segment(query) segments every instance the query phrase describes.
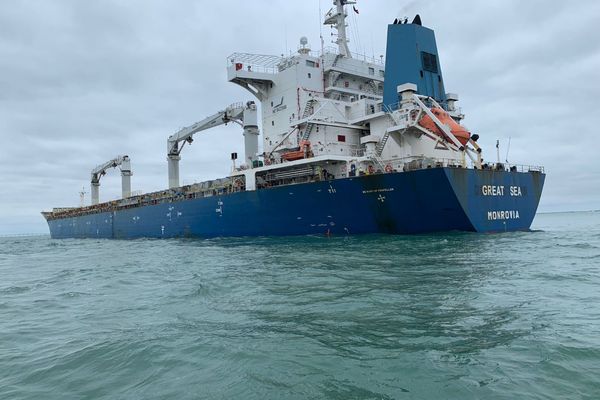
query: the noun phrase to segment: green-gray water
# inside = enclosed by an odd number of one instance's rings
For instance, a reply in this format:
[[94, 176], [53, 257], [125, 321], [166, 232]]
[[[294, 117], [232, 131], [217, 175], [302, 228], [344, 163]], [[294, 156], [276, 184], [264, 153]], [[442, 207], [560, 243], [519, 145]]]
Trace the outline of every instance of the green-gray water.
[[0, 238], [0, 399], [516, 399], [600, 399], [600, 213], [539, 214], [534, 225], [536, 232], [493, 235], [461, 234], [410, 236], [255, 238], [203, 240], [54, 240], [44, 237]]

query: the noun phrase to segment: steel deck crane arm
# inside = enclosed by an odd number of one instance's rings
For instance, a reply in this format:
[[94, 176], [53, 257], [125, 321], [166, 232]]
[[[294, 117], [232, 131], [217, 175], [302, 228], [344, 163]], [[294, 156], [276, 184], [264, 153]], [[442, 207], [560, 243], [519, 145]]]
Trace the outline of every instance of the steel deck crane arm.
[[100, 181], [101, 176], [105, 175], [107, 170], [111, 168], [115, 168], [124, 164], [126, 164], [127, 169], [130, 171], [129, 158], [126, 154], [122, 156], [118, 156], [111, 160], [97, 166], [91, 171], [92, 181]]
[[193, 135], [202, 131], [232, 122], [236, 122], [241, 124], [245, 107], [244, 107], [242, 103], [239, 103], [228, 106], [226, 109], [208, 117], [187, 127], [183, 128], [168, 138], [168, 155], [179, 155], [183, 147], [178, 144], [185, 141], [191, 144]]
[[186, 142], [191, 144], [193, 140], [193, 135], [202, 131], [232, 122], [238, 123], [243, 128], [246, 153], [246, 160], [251, 166], [256, 157], [258, 150], [258, 139], [257, 108], [254, 102], [250, 101], [246, 103], [236, 103], [231, 105], [225, 109], [202, 120], [180, 130], [168, 138], [167, 149], [168, 172], [169, 178], [169, 188], [175, 188], [179, 186], [179, 162], [181, 158], [180, 154]]
[[129, 157], [126, 155], [120, 155], [113, 159], [99, 165], [91, 171], [92, 204], [99, 204], [99, 194], [100, 178], [104, 175], [108, 169], [113, 168], [120, 167], [122, 178], [122, 197], [127, 199], [131, 194], [131, 166]]

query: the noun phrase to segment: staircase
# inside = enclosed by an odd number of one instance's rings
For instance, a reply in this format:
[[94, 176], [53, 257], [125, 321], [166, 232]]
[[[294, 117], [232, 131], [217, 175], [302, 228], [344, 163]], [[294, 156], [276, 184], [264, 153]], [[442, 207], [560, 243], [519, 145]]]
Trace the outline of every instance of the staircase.
[[[380, 157], [390, 136], [391, 132], [386, 129], [386, 132], [379, 142], [376, 147], [376, 156]], [[383, 105], [385, 111], [392, 121], [394, 127], [395, 126], [406, 125], [406, 123], [398, 119], [398, 118], [390, 108], [385, 105]], [[405, 126], [405, 128], [399, 131], [401, 135], [409, 128]]]
[[329, 75], [329, 86], [333, 87], [337, 87], [336, 86], [338, 82], [341, 78], [342, 77], [342, 73], [334, 71], [331, 71]]
[[372, 80], [368, 82], [369, 87], [370, 87], [373, 94], [378, 95], [382, 95], [381, 91], [380, 91], [378, 83], [373, 80]]
[[[314, 106], [317, 102], [314, 98], [306, 102], [304, 111], [301, 119], [307, 119], [314, 114]], [[306, 122], [306, 126], [300, 140], [308, 140], [308, 139], [314, 127], [316, 125], [309, 120]]]
[[303, 113], [301, 119], [305, 119], [312, 115], [314, 112], [314, 105], [316, 102], [316, 100], [315, 99], [311, 99], [309, 100], [308, 100], [305, 106], [304, 112]]
[[387, 142], [389, 138], [391, 132], [387, 131], [386, 132], [379, 142], [377, 143], [376, 148], [376, 156], [379, 157], [380, 157]]
[[332, 68], [337, 66], [338, 61], [342, 58], [344, 57], [340, 54], [337, 54], [332, 64]]
[[301, 137], [301, 140], [304, 141], [308, 140], [312, 131], [314, 128], [315, 125], [316, 124], [308, 122], [306, 127]]
[[394, 113], [394, 112], [391, 108], [384, 104], [383, 103], [383, 108], [392, 121], [395, 127], [402, 124], [402, 120], [401, 122]]
[[385, 169], [385, 163], [381, 157], [377, 155], [373, 155], [372, 157], [371, 155], [371, 159], [378, 168], [379, 170], [384, 171]]

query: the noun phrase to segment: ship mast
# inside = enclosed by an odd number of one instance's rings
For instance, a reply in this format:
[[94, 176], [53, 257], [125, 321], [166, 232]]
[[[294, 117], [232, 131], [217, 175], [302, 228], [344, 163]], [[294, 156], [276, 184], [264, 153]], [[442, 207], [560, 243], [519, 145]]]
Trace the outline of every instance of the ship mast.
[[85, 187], [82, 187], [82, 189], [79, 193], [80, 197], [80, 207], [84, 207], [85, 205], [85, 195], [88, 193], [85, 191]]
[[330, 10], [326, 15], [324, 25], [330, 25], [337, 30], [337, 39], [335, 43], [338, 45], [339, 54], [344, 57], [351, 58], [351, 53], [349, 49], [346, 28], [347, 26], [345, 21], [347, 16], [343, 7], [348, 4], [356, 4], [356, 1], [342, 0], [334, 0], [333, 2], [335, 7]]

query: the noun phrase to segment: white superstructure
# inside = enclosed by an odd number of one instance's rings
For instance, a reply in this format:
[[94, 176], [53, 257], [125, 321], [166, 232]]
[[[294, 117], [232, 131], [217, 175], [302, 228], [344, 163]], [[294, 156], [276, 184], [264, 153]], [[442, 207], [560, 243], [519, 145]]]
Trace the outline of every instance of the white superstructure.
[[[232, 121], [244, 127], [246, 153], [241, 165], [233, 170], [231, 177], [242, 180], [243, 190], [254, 190], [263, 186], [291, 183], [319, 175], [330, 178], [341, 178], [379, 171], [389, 172], [433, 165], [448, 165], [466, 167], [468, 162], [477, 167], [482, 168], [481, 149], [476, 145], [477, 136], [455, 137], [453, 129], [464, 117], [455, 106], [458, 96], [454, 94], [445, 94], [446, 101], [441, 105], [430, 97], [417, 94], [417, 86], [410, 81], [397, 86], [397, 103], [385, 105], [383, 101], [385, 73], [384, 58], [376, 59], [350, 53], [346, 31], [346, 6], [356, 2], [345, 0], [334, 0], [332, 9], [325, 14], [324, 24], [332, 26], [337, 32], [336, 48], [324, 48], [319, 54], [312, 51], [305, 37], [301, 38], [297, 53], [286, 57], [243, 53], [235, 53], [227, 58], [228, 80], [248, 90], [261, 103], [263, 152], [258, 154], [258, 129], [256, 119], [256, 106], [251, 102], [236, 104], [172, 135], [168, 142], [169, 188], [179, 186], [179, 155], [183, 144], [192, 142], [194, 133]], [[421, 123], [426, 118], [430, 125]]]
[[[385, 77], [385, 67], [382, 59], [373, 59], [350, 53], [346, 33], [346, 16], [345, 5], [355, 2], [334, 0], [334, 6], [325, 16], [325, 24], [333, 26], [337, 31], [337, 48], [327, 48], [318, 54], [311, 51], [306, 38], [302, 38], [297, 53], [287, 57], [242, 53], [233, 53], [227, 60], [228, 80], [245, 88], [262, 104], [263, 166], [254, 169], [250, 163], [233, 173], [245, 176], [247, 190], [255, 189], [257, 176], [260, 184], [270, 171], [296, 169], [308, 165], [318, 165], [337, 178], [350, 174], [386, 169], [399, 170], [414, 162], [446, 163], [464, 167], [469, 160], [476, 165], [481, 165], [481, 152], [474, 141], [464, 147], [453, 135], [451, 129], [430, 112], [432, 108], [446, 109], [450, 116], [458, 123], [463, 117], [455, 106], [458, 96], [448, 94], [448, 103], [443, 107], [431, 99], [416, 94], [416, 86], [409, 83], [398, 87], [398, 104], [391, 108], [383, 106], [383, 84]], [[426, 114], [440, 127], [437, 134], [420, 126], [419, 122]], [[282, 174], [291, 177], [294, 173]]]

